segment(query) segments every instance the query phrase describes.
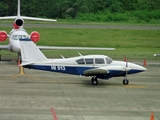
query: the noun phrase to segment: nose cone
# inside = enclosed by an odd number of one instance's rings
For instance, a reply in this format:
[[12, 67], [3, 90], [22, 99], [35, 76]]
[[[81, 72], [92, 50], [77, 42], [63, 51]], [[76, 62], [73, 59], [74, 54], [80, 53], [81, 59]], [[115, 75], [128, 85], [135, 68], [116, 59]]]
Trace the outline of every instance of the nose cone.
[[136, 73], [141, 72], [143, 72], [147, 70], [146, 68], [136, 64], [132, 63], [128, 63], [128, 65], [132, 70], [133, 71]]
[[127, 70], [128, 75], [129, 74], [133, 74], [146, 71], [147, 69], [139, 65], [133, 63], [120, 61], [114, 61], [110, 64], [118, 66], [122, 66], [123, 68], [123, 70]]

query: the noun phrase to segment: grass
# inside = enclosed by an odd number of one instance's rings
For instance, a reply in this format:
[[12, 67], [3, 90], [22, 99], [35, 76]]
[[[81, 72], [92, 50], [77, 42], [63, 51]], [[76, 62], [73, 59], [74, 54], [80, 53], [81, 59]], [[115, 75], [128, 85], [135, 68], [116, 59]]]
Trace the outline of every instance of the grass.
[[[69, 57], [78, 56], [78, 52], [82, 53], [83, 55], [90, 54], [104, 54], [109, 56], [113, 58], [114, 59], [123, 59], [125, 55], [126, 55], [129, 60], [141, 60], [145, 58], [151, 60], [156, 59], [153, 56], [154, 53], [160, 53], [160, 30], [138, 30], [116, 29], [95, 29], [65, 28], [27, 28], [28, 33], [30, 33], [35, 30], [39, 32], [41, 36], [41, 38], [37, 45], [56, 46], [72, 46], [87, 47], [85, 46], [92, 47], [112, 47], [117, 49], [114, 51], [81, 51], [73, 50], [75, 51], [68, 50], [70, 51], [62, 50], [47, 50], [43, 51], [47, 56], [48, 57], [59, 57], [61, 53], [64, 57]], [[8, 27], [1, 27], [0, 29], [8, 32], [12, 29]], [[0, 44], [7, 44], [7, 40], [6, 42]]]

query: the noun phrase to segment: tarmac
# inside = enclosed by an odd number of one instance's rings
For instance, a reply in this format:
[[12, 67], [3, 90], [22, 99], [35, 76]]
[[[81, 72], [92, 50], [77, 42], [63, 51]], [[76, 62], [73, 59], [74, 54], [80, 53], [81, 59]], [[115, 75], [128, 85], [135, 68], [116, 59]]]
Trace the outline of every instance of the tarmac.
[[[74, 25], [74, 23], [70, 24], [56, 23], [57, 22], [53, 23], [49, 23], [33, 24], [35, 23], [30, 24], [26, 23], [25, 26], [25, 28], [78, 28], [82, 29], [80, 28], [87, 29], [130, 29], [134, 30], [132, 29], [137, 30], [160, 30], [160, 26], [158, 25], [151, 25], [153, 26], [149, 25], [115, 25], [99, 24], [79, 24], [75, 23]], [[0, 26], [3, 27], [11, 27], [11, 23], [0, 23]]]
[[122, 83], [123, 77], [112, 78], [107, 81], [99, 80], [99, 84], [96, 86], [91, 85], [90, 78], [88, 77], [84, 77], [44, 71], [24, 69], [25, 75], [22, 71], [19, 75], [19, 68], [16, 62], [11, 62], [9, 61], [5, 62], [1, 61], [0, 64], [0, 120], [149, 120], [152, 112], [154, 113], [154, 120], [160, 120], [160, 64], [156, 64], [152, 63], [146, 66], [147, 71], [142, 73], [131, 75], [127, 75], [130, 82], [129, 85], [123, 85]]

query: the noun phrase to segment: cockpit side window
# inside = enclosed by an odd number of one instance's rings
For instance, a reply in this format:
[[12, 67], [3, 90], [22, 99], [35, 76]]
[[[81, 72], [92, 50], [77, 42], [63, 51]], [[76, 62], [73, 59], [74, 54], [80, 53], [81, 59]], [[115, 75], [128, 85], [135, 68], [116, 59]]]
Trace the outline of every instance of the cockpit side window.
[[22, 39], [22, 35], [19, 35], [19, 39]]
[[28, 36], [24, 35], [23, 34], [22, 39], [26, 39], [27, 37]]
[[19, 39], [19, 36], [17, 35], [15, 35], [14, 39], [17, 40]]
[[77, 63], [80, 64], [85, 64], [84, 59], [80, 59], [76, 60]]
[[93, 64], [93, 58], [86, 58], [85, 60], [86, 64]]
[[95, 64], [105, 64], [104, 59], [102, 58], [95, 58]]
[[27, 35], [13, 35], [12, 38], [14, 40], [24, 39], [28, 38]]

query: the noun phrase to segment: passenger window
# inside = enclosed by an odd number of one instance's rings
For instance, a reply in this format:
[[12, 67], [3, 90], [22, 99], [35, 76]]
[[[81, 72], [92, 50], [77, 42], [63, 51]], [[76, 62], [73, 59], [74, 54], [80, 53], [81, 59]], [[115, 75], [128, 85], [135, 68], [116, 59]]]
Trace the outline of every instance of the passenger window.
[[12, 35], [12, 36], [13, 41], [15, 36], [13, 35]]
[[79, 64], [85, 64], [84, 59], [80, 59], [75, 61]]
[[88, 64], [93, 64], [93, 58], [87, 58], [89, 59], [85, 59], [87, 65]]
[[105, 64], [104, 59], [102, 58], [95, 58], [95, 64]]

